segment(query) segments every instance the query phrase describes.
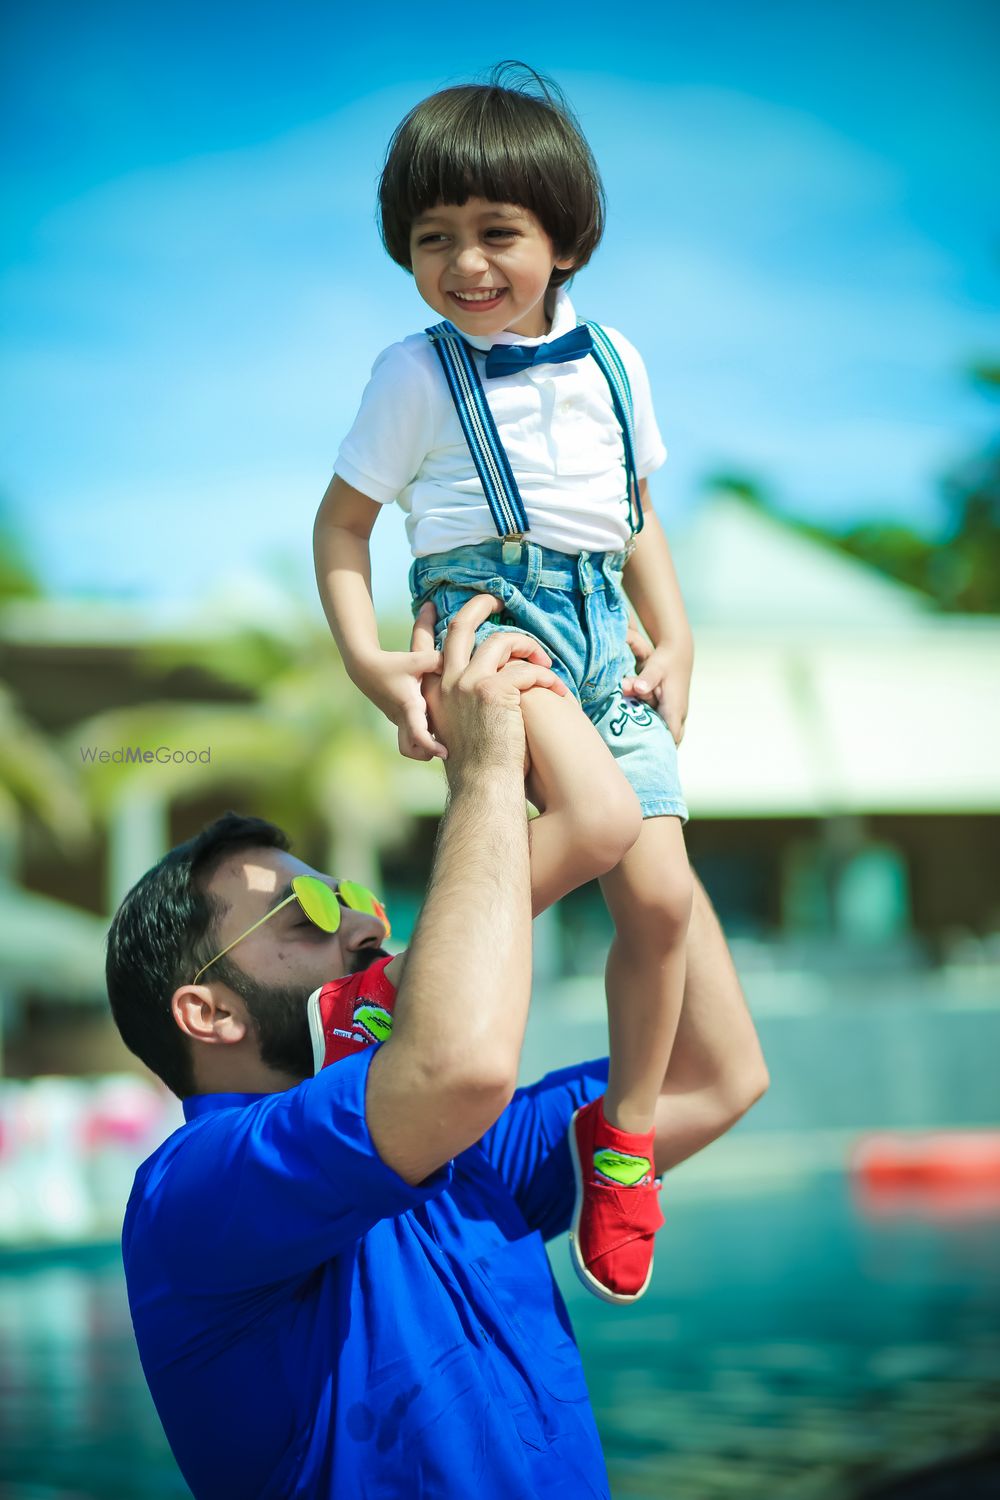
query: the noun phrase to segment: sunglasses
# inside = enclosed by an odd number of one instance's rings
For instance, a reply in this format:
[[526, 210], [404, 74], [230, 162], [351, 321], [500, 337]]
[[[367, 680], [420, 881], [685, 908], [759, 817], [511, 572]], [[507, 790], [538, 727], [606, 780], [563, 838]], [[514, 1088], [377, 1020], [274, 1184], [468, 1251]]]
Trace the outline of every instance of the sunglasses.
[[291, 903], [297, 902], [307, 919], [325, 933], [332, 934], [339, 930], [343, 907], [377, 917], [384, 926], [386, 940], [391, 936], [391, 926], [384, 906], [367, 887], [349, 880], [339, 881], [334, 888], [316, 876], [300, 875], [292, 878], [290, 895], [269, 911], [198, 970], [191, 983], [196, 984], [203, 973], [239, 943]]

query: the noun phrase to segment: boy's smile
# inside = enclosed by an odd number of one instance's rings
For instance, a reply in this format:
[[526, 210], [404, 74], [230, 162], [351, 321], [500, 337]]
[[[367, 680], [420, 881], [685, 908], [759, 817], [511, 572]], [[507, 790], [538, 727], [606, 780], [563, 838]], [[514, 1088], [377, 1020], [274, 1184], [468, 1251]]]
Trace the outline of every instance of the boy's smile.
[[554, 245], [535, 215], [527, 208], [470, 197], [463, 205], [438, 203], [415, 220], [411, 230], [411, 264], [418, 291], [429, 306], [467, 334], [486, 337], [506, 330], [530, 338], [540, 338], [550, 331], [551, 317], [544, 303], [553, 269], [570, 269], [573, 260], [557, 257]]

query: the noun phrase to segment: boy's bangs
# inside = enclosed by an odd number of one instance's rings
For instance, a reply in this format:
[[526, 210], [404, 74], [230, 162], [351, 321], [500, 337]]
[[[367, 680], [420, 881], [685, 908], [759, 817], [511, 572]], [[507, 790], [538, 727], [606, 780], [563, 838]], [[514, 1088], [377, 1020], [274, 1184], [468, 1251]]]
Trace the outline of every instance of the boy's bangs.
[[[471, 198], [526, 207], [543, 219], [551, 218], [552, 196], [541, 191], [546, 173], [539, 171], [538, 136], [529, 142], [525, 133], [501, 128], [499, 122], [485, 117], [481, 120], [457, 121], [449, 132], [420, 142], [409, 163], [405, 193], [407, 216], [411, 221], [439, 203], [462, 206]], [[539, 206], [545, 200], [548, 213], [539, 215]]]

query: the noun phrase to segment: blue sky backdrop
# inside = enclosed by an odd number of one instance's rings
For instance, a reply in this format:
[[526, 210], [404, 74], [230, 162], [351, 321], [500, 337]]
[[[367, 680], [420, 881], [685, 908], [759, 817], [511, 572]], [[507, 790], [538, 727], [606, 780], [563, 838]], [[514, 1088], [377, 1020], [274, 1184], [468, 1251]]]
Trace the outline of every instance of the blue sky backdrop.
[[[409, 106], [437, 87], [474, 77], [499, 58], [519, 57], [556, 78], [577, 108], [606, 180], [610, 219], [603, 248], [572, 288], [578, 311], [624, 330], [645, 355], [670, 459], [652, 485], [667, 531], [691, 512], [705, 475], [723, 468], [757, 476], [788, 511], [835, 525], [878, 514], [933, 528], [940, 523], [939, 476], [984, 441], [994, 413], [964, 378], [969, 360], [1000, 349], [996, 61], [1000, 12], [989, 3], [788, 3], [517, 8], [478, 12], [446, 7], [109, 3], [75, 7], [42, 3], [9, 12], [2, 83], [6, 139], [2, 284], [4, 456], [0, 476], [7, 511], [49, 588], [61, 593], [187, 599], [280, 556], [308, 577], [311, 521], [375, 354], [431, 320], [407, 277], [384, 256], [374, 226], [374, 186], [390, 130]], [[390, 511], [374, 533], [378, 601], [404, 600], [407, 555], [400, 512]]]

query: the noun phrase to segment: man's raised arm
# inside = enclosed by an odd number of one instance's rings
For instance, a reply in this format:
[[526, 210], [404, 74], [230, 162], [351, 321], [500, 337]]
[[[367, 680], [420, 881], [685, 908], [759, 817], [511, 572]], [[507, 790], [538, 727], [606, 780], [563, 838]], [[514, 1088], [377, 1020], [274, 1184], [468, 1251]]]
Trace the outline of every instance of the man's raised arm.
[[[514, 1092], [531, 987], [531, 903], [523, 770], [525, 744], [520, 694], [538, 686], [565, 693], [536, 642], [504, 632], [495, 634], [473, 652], [475, 629], [498, 605], [486, 595], [465, 604], [451, 624], [445, 644], [440, 677], [425, 677], [432, 724], [447, 750], [448, 805], [440, 828], [430, 886], [411, 945], [396, 1003], [393, 1034], [372, 1062], [365, 1105], [369, 1129], [382, 1159], [408, 1182], [417, 1183], [477, 1140], [502, 1112]], [[415, 638], [430, 627], [419, 620]]]

